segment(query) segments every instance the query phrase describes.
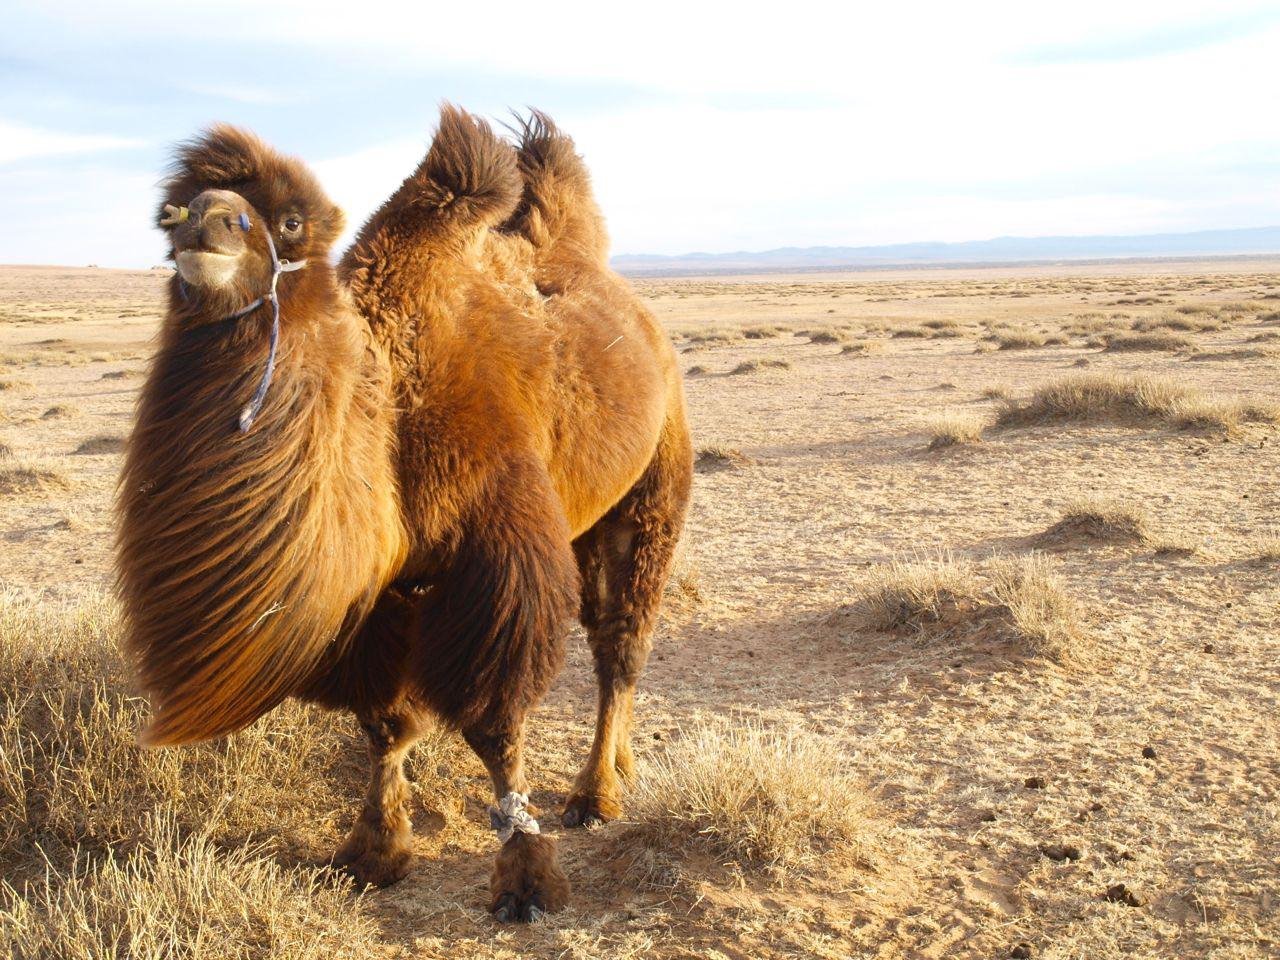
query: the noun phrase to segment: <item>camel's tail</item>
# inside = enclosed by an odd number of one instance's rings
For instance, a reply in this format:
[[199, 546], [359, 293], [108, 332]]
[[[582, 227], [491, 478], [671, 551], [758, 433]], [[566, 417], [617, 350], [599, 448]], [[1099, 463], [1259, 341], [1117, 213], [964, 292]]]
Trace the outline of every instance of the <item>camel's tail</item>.
[[571, 139], [557, 128], [550, 118], [540, 111], [532, 110], [528, 118], [518, 118], [516, 132], [520, 138], [517, 153], [519, 172], [523, 179], [523, 193], [507, 228], [524, 236], [536, 249], [540, 259], [569, 264], [601, 265], [607, 260], [608, 240], [602, 217], [594, 197], [589, 174]]

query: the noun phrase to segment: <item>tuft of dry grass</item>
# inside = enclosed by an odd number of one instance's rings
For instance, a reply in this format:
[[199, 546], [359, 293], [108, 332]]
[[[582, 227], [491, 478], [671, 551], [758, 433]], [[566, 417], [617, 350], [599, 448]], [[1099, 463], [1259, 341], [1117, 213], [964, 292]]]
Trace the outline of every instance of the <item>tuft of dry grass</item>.
[[790, 362], [784, 359], [767, 358], [763, 359], [743, 361], [730, 371], [728, 375], [740, 375], [766, 369], [789, 369], [791, 366]]
[[[0, 894], [0, 929], [30, 957], [186, 957], [302, 958], [341, 955], [349, 942], [356, 956], [370, 931], [361, 907], [341, 884], [325, 893], [315, 872], [282, 868], [262, 843], [292, 851], [290, 859], [319, 859], [337, 838], [314, 834], [330, 818], [338, 796], [357, 795], [363, 742], [349, 718], [288, 702], [246, 730], [226, 739], [179, 750], [145, 750], [134, 739], [146, 712], [119, 651], [117, 618], [112, 605], [101, 596], [61, 605], [0, 592], [0, 875], [9, 883]], [[414, 768], [434, 771], [445, 759], [443, 734], [435, 733], [410, 761]], [[125, 952], [75, 952], [70, 945], [97, 944], [99, 937], [119, 938]]]
[[883, 348], [881, 344], [871, 341], [864, 340], [842, 344], [840, 355], [852, 355], [865, 356], [873, 353], [880, 352]]
[[813, 344], [836, 344], [843, 343], [845, 339], [844, 335], [834, 331], [826, 330], [809, 332], [809, 342]]
[[1140, 318], [1133, 323], [1132, 330], [1140, 332], [1149, 332], [1163, 329], [1180, 331], [1185, 333], [1214, 331], [1221, 329], [1223, 325], [1220, 320], [1200, 314], [1187, 314], [1180, 307], [1178, 313], [1152, 318]]
[[1260, 562], [1273, 563], [1280, 562], [1280, 534], [1273, 532], [1255, 539], [1253, 546], [1254, 558]]
[[1034, 331], [1026, 329], [1017, 329], [1015, 330], [1002, 330], [991, 333], [992, 338], [996, 343], [999, 350], [1007, 350], [1026, 349], [1042, 347], [1046, 345], [1046, 337]]
[[1152, 536], [1149, 520], [1145, 511], [1138, 506], [1114, 499], [1101, 497], [1085, 497], [1070, 502], [1063, 511], [1062, 518], [1045, 532], [1044, 539], [1057, 540], [1078, 537], [1102, 541], [1146, 543]]
[[876, 632], [908, 632], [920, 637], [949, 637], [986, 631], [997, 639], [1012, 640], [1028, 654], [1068, 665], [1086, 658], [1093, 639], [1082, 625], [1077, 605], [1064, 589], [1049, 559], [1037, 553], [1024, 557], [995, 557], [982, 566], [945, 555], [931, 560], [893, 561], [872, 573], [862, 593], [851, 609], [860, 628]]
[[706, 366], [699, 364], [689, 367], [685, 374], [688, 376], [699, 376], [706, 375], [709, 371]]
[[753, 461], [737, 448], [720, 445], [712, 445], [701, 448], [698, 452], [695, 462], [695, 469], [699, 472], [715, 472], [749, 465]]
[[745, 327], [742, 332], [743, 336], [747, 339], [768, 339], [780, 336], [784, 328], [773, 326], [762, 326]]
[[858, 855], [860, 846], [880, 832], [866, 789], [850, 774], [840, 753], [821, 740], [794, 728], [772, 729], [748, 720], [719, 719], [699, 722], [682, 731], [664, 752], [647, 760], [629, 802], [629, 816], [637, 823], [639, 836], [649, 843], [676, 850], [701, 850], [781, 877], [832, 855]]
[[930, 441], [927, 449], [934, 451], [959, 445], [980, 443], [986, 424], [984, 419], [972, 413], [953, 411], [949, 411], [936, 416], [930, 422]]
[[70, 484], [65, 474], [57, 470], [40, 466], [30, 463], [18, 463], [12, 466], [0, 468], [0, 495], [14, 495], [64, 489], [68, 488]]
[[87, 439], [78, 445], [74, 452], [83, 455], [91, 455], [112, 454], [122, 452], [125, 447], [125, 439], [119, 436], [111, 435], [99, 435]]
[[1245, 422], [1270, 423], [1280, 422], [1280, 408], [1264, 403], [1209, 396], [1170, 379], [1143, 375], [1098, 373], [1068, 375], [1049, 382], [1036, 390], [1027, 401], [1006, 403], [997, 418], [997, 425], [1003, 427], [1023, 426], [1061, 421], [1083, 421], [1108, 419], [1164, 423], [1178, 429], [1201, 430], [1231, 435]]
[[1061, 663], [1071, 663], [1087, 656], [1091, 638], [1083, 628], [1077, 604], [1063, 587], [1047, 557], [1037, 554], [1024, 557], [994, 557], [987, 565], [991, 598], [1001, 607], [1000, 614], [1008, 619], [1018, 638], [1031, 654]]
[[46, 409], [40, 418], [45, 420], [54, 419], [63, 419], [73, 417], [79, 415], [80, 411], [78, 407], [73, 404], [57, 404]]
[[247, 845], [223, 851], [205, 831], [184, 838], [174, 819], [158, 814], [143, 821], [146, 844], [126, 854], [109, 850], [97, 858], [78, 851], [66, 868], [50, 871], [22, 891], [0, 882], [0, 925], [9, 954], [16, 959], [59, 958], [162, 960], [179, 957], [195, 960], [321, 960], [364, 957], [377, 945], [378, 926], [349, 883], [316, 868], [285, 868], [264, 857], [262, 849]]
[[1107, 338], [1105, 350], [1115, 352], [1156, 351], [1176, 351], [1194, 349], [1195, 342], [1187, 336], [1162, 330], [1154, 330], [1143, 333], [1120, 334]]

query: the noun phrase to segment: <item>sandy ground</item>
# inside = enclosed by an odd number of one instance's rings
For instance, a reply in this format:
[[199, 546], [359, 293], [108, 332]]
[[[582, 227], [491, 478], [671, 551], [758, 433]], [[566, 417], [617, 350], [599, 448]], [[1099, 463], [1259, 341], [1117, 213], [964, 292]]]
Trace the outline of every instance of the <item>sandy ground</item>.
[[[493, 840], [482, 822], [488, 788], [477, 763], [460, 755], [441, 767], [447, 783], [417, 784], [415, 819], [422, 858], [406, 881], [367, 900], [382, 926], [388, 955], [435, 957], [1004, 957], [1025, 941], [1038, 957], [1280, 957], [1280, 663], [1278, 562], [1258, 558], [1280, 509], [1280, 451], [1274, 426], [1254, 426], [1228, 439], [1144, 425], [1060, 424], [988, 432], [981, 443], [928, 453], [930, 418], [945, 411], [993, 415], [992, 387], [1016, 397], [1086, 361], [1088, 370], [1157, 372], [1217, 393], [1280, 401], [1276, 357], [1250, 339], [1280, 326], [1280, 262], [1230, 261], [637, 281], [683, 353], [691, 418], [698, 446], [736, 447], [746, 462], [697, 475], [684, 567], [703, 595], [666, 616], [637, 708], [637, 746], [642, 759], [696, 716], [732, 715], [803, 726], [843, 755], [876, 797], [891, 854], [864, 870], [813, 870], [782, 885], [717, 863], [688, 863], [677, 886], [637, 882], [618, 855], [626, 824], [558, 834], [576, 896], [572, 909], [532, 928], [497, 928], [482, 910]], [[124, 438], [158, 316], [163, 272], [0, 267], [0, 434], [9, 459], [54, 471], [37, 491], [0, 493], [0, 581], [24, 589], [70, 598], [110, 583], [112, 494], [120, 454], [75, 452], [90, 437]], [[1195, 552], [1159, 553], [1149, 544], [1059, 544], [1050, 549], [1100, 651], [1087, 669], [1069, 669], [950, 642], [860, 633], [842, 613], [874, 567], [900, 556], [1025, 554], [1074, 496], [1101, 493], [1144, 508], [1160, 535], [1189, 541]], [[556, 810], [590, 742], [594, 695], [588, 650], [576, 636], [565, 671], [532, 722], [529, 759], [537, 803]], [[1055, 334], [1086, 313], [1126, 325], [1182, 307], [1246, 304], [1219, 330], [1190, 334], [1196, 352], [1111, 352], [1077, 332], [1063, 345], [995, 351], [983, 324], [1011, 324]], [[320, 857], [354, 812], [354, 790], [305, 843]], [[863, 357], [796, 333], [828, 328], [876, 345]], [[926, 322], [955, 321], [957, 337], [892, 336]], [[761, 324], [785, 327], [781, 335], [747, 340], [739, 332]], [[1103, 892], [1123, 882], [1138, 905], [1107, 901]], [[1052, 860], [1053, 844], [1078, 847], [1079, 859]], [[729, 372], [751, 360], [781, 360], [787, 365]], [[726, 331], [724, 342], [697, 342], [709, 331]]]

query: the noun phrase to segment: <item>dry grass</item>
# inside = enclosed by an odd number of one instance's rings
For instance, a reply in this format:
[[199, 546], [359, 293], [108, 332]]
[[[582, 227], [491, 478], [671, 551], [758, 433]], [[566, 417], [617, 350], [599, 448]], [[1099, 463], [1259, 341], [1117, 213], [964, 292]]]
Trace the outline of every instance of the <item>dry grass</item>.
[[1176, 351], [1193, 349], [1195, 344], [1192, 339], [1184, 335], [1161, 330], [1155, 330], [1149, 332], [1141, 333], [1121, 334], [1107, 338], [1105, 349], [1113, 352], [1158, 351]]
[[87, 439], [78, 445], [74, 452], [83, 455], [91, 455], [112, 454], [122, 452], [125, 447], [125, 439], [119, 436], [109, 435], [99, 435]]
[[58, 470], [29, 463], [19, 463], [12, 466], [0, 468], [0, 495], [10, 496], [24, 494], [39, 493], [55, 490], [63, 490], [70, 486], [69, 481], [65, 474]]
[[53, 419], [64, 419], [80, 415], [80, 409], [73, 404], [57, 404], [46, 409], [40, 418], [46, 420]]
[[1273, 563], [1280, 562], [1280, 534], [1273, 532], [1255, 539], [1253, 546], [1255, 559], [1262, 562]]
[[1163, 423], [1176, 428], [1234, 434], [1244, 422], [1272, 423], [1280, 421], [1280, 411], [1271, 405], [1210, 396], [1170, 379], [1143, 375], [1099, 373], [1066, 375], [1038, 388], [1027, 401], [1006, 403], [996, 421], [1002, 428], [1064, 421], [1114, 420]]
[[843, 343], [845, 339], [844, 335], [834, 331], [826, 330], [809, 332], [809, 342], [813, 344], [836, 344]]
[[949, 411], [934, 417], [930, 422], [930, 441], [927, 449], [934, 451], [959, 445], [980, 443], [987, 423], [984, 419], [972, 413], [953, 411]]
[[[143, 750], [134, 740], [145, 713], [118, 650], [115, 614], [109, 602], [91, 598], [71, 607], [0, 593], [0, 875], [11, 885], [0, 894], [0, 924], [20, 957], [108, 957], [295, 958], [356, 954], [372, 931], [361, 907], [342, 885], [322, 888], [315, 872], [283, 868], [260, 844], [267, 841], [298, 852], [289, 859], [315, 860], [326, 854], [333, 837], [312, 848], [315, 825], [330, 819], [338, 796], [356, 796], [360, 785], [345, 779], [363, 753], [361, 739], [348, 719], [289, 702], [247, 730], [218, 742], [176, 750]], [[415, 768], [434, 771], [443, 758], [441, 735], [434, 735], [412, 760]]]
[[205, 832], [185, 837], [172, 819], [157, 815], [143, 821], [147, 843], [127, 855], [108, 851], [98, 858], [78, 853], [64, 870], [50, 872], [22, 892], [0, 883], [0, 927], [8, 954], [16, 960], [52, 960], [56, 958], [95, 960], [167, 960], [178, 957], [194, 960], [267, 960], [320, 960], [365, 957], [377, 942], [377, 926], [349, 886], [314, 868], [283, 868], [250, 845], [223, 851]]
[[710, 445], [699, 449], [695, 462], [695, 470], [699, 472], [714, 472], [746, 466], [753, 462], [749, 457], [745, 455], [737, 448], [720, 445]]
[[1026, 329], [1018, 330], [1005, 330], [993, 332], [992, 337], [996, 343], [999, 350], [1008, 350], [1038, 348], [1046, 345], [1046, 339], [1043, 335]]
[[853, 355], [864, 356], [881, 351], [884, 347], [877, 342], [863, 340], [850, 343], [844, 343], [840, 351], [841, 355]]
[[647, 761], [630, 800], [629, 815], [639, 826], [639, 835], [648, 843], [675, 850], [701, 850], [781, 877], [831, 855], [857, 854], [861, 843], [879, 833], [868, 795], [845, 767], [842, 755], [820, 740], [795, 729], [770, 729], [746, 720], [717, 719], [689, 726], [663, 753]]
[[1152, 534], [1147, 514], [1141, 507], [1114, 499], [1099, 497], [1088, 497], [1073, 501], [1064, 509], [1062, 518], [1045, 532], [1043, 538], [1049, 540], [1080, 538], [1102, 541], [1144, 543], [1151, 539]]
[[742, 329], [742, 334], [747, 339], [768, 339], [777, 337], [781, 335], [785, 328], [774, 326], [755, 326]]
[[743, 361], [729, 371], [729, 375], [740, 375], [767, 369], [789, 369], [791, 366], [790, 362], [784, 359], [767, 358], [763, 359]]
[[1092, 636], [1083, 628], [1075, 601], [1065, 591], [1047, 557], [1037, 554], [1024, 557], [996, 557], [981, 566], [944, 555], [933, 560], [894, 561], [873, 572], [863, 592], [851, 609], [860, 628], [876, 632], [909, 632], [920, 638], [950, 638], [974, 633], [996, 641], [1012, 641], [1027, 654], [1065, 664], [1087, 659]]

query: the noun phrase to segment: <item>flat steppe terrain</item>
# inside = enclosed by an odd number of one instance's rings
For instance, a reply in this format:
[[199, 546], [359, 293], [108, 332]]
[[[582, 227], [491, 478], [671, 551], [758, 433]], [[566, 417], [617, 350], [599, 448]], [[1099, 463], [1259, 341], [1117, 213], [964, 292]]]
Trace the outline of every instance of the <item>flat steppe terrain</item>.
[[[330, 853], [355, 814], [366, 774], [354, 722], [290, 705], [238, 738], [163, 759], [140, 757], [128, 738], [141, 710], [111, 654], [112, 499], [123, 444], [158, 322], [165, 271], [0, 267], [0, 582], [6, 591], [0, 634], [0, 877], [14, 888], [0, 904], [0, 936], [92, 941], [74, 916], [118, 923], [165, 894], [146, 864], [213, 872], [197, 903], [216, 903], [220, 862], [234, 862], [232, 886], [279, 898], [208, 920], [235, 947], [191, 948], [190, 956], [1090, 958], [1250, 958], [1280, 955], [1280, 261], [1248, 260], [635, 281], [680, 351], [699, 462], [683, 554], [636, 710], [636, 744], [642, 766], [659, 764], [695, 734], [731, 753], [735, 729], [765, 735], [764, 762], [737, 769], [725, 753], [725, 777], [759, 777], [757, 796], [721, 824], [687, 798], [705, 767], [669, 770], [674, 821], [659, 829], [642, 817], [585, 831], [562, 831], [556, 813], [591, 740], [595, 690], [586, 643], [575, 631], [564, 672], [531, 722], [528, 762], [544, 824], [557, 835], [576, 895], [570, 910], [528, 927], [497, 927], [483, 910], [494, 839], [487, 826], [488, 783], [478, 762], [447, 733], [429, 738], [414, 761], [413, 812], [420, 857], [406, 881], [359, 897], [306, 872]], [[733, 846], [734, 833], [785, 823], [803, 825], [804, 848], [764, 857]], [[797, 789], [783, 777], [797, 742], [837, 774]], [[196, 921], [176, 910], [170, 937]], [[79, 659], [67, 636], [98, 651]]]

